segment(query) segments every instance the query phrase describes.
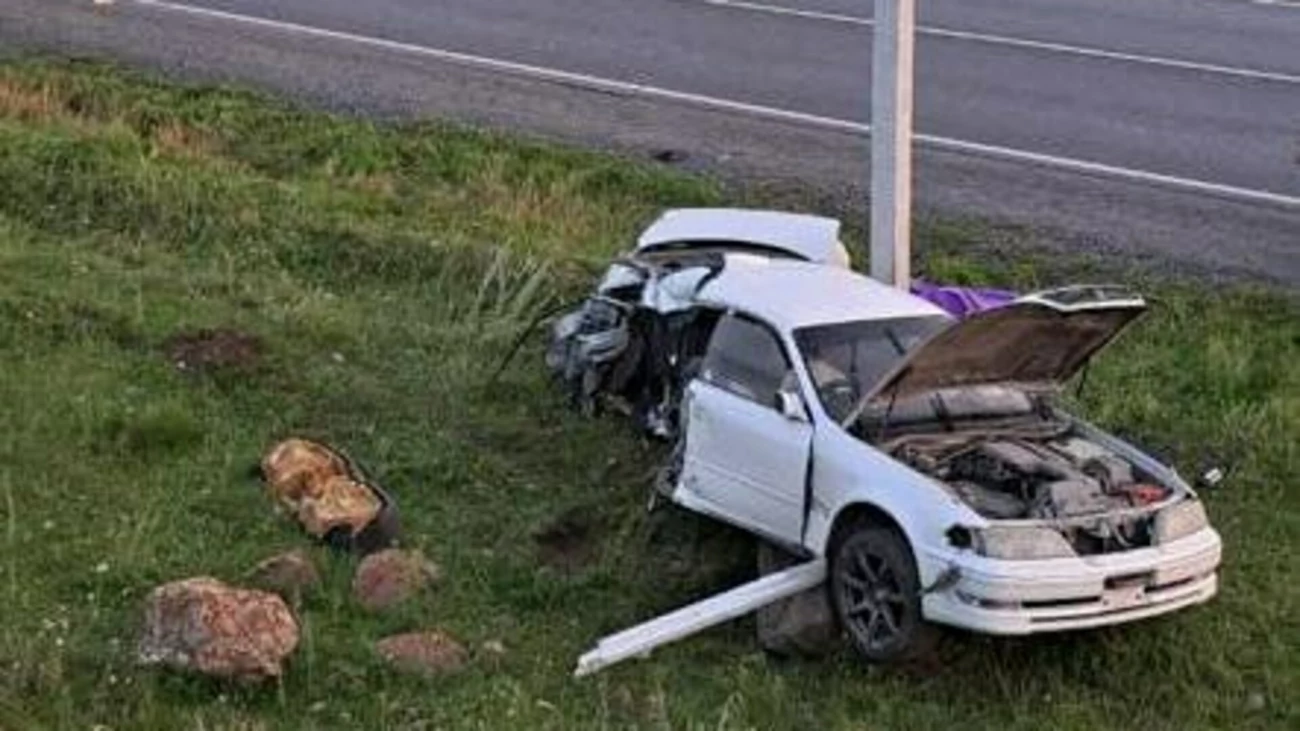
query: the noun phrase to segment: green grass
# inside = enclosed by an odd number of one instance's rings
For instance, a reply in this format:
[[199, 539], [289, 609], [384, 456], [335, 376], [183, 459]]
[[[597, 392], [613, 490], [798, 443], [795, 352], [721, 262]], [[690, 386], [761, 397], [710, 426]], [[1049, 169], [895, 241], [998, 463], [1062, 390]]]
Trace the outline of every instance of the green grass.
[[[1229, 467], [1227, 484], [1206, 498], [1227, 545], [1221, 597], [1206, 607], [1127, 627], [1024, 641], [954, 635], [941, 647], [941, 663], [924, 674], [858, 666], [850, 657], [777, 664], [756, 650], [749, 622], [737, 622], [581, 682], [568, 677], [575, 659], [595, 638], [736, 581], [752, 566], [746, 540], [683, 514], [649, 520], [640, 512], [656, 453], [618, 420], [588, 421], [566, 411], [542, 372], [536, 338], [496, 385], [486, 378], [529, 318], [581, 291], [600, 264], [661, 206], [724, 203], [732, 196], [707, 181], [596, 155], [438, 125], [391, 127], [300, 111], [242, 92], [172, 86], [96, 66], [26, 62], [0, 66], [0, 662], [0, 728], [128, 729], [437, 728], [1295, 728], [1300, 721], [1300, 610], [1294, 565], [1300, 543], [1300, 506], [1294, 484], [1300, 440], [1300, 309], [1284, 294], [1150, 281], [1155, 311], [1095, 366], [1082, 407], [1098, 421], [1154, 448], [1188, 472], [1210, 463]], [[247, 476], [247, 469], [275, 438], [297, 432], [328, 438], [358, 456], [400, 500], [408, 539], [441, 563], [448, 577], [434, 593], [388, 616], [365, 615], [347, 599], [353, 558], [315, 549], [327, 587], [301, 607], [304, 639], [282, 683], [246, 688], [134, 667], [132, 651], [144, 595], [159, 582], [200, 574], [235, 581], [261, 557], [306, 543]], [[462, 675], [430, 681], [395, 675], [378, 662], [369, 644], [388, 632], [444, 627], [473, 647], [499, 639], [509, 651], [499, 664], [480, 659]], [[973, 260], [960, 250], [980, 229], [947, 221], [921, 228], [922, 264], [934, 278], [1031, 286], [1059, 283], [1060, 262]], [[251, 367], [180, 373], [163, 352], [170, 336], [207, 327], [230, 327], [262, 338], [264, 357]], [[592, 517], [597, 552], [589, 567], [567, 576], [538, 564], [532, 533], [570, 509]]]

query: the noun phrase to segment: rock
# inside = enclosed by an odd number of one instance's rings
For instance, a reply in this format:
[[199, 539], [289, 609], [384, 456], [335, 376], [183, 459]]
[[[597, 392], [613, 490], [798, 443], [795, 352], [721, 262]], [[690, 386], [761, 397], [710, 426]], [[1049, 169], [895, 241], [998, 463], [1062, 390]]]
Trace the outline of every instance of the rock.
[[299, 597], [318, 586], [320, 582], [320, 575], [309, 554], [302, 550], [294, 550], [270, 557], [260, 562], [249, 572], [248, 581], [254, 585], [291, 599]]
[[196, 672], [216, 677], [250, 681], [280, 676], [283, 671], [283, 660], [298, 646], [299, 624], [282, 598], [272, 593], [231, 587], [211, 577], [198, 577], [159, 586], [152, 591], [146, 602], [144, 628], [138, 647], [140, 663]]
[[353, 582], [354, 597], [364, 607], [372, 611], [386, 609], [405, 601], [429, 585], [440, 580], [442, 571], [419, 552], [396, 549], [387, 549], [369, 555], [363, 559], [357, 569]]
[[463, 668], [468, 658], [468, 653], [460, 643], [445, 633], [435, 630], [390, 636], [381, 640], [375, 646], [378, 653], [393, 667], [402, 671], [430, 675], [442, 675], [456, 672]]
[[384, 505], [375, 489], [359, 480], [344, 457], [326, 445], [298, 438], [291, 438], [278, 443], [267, 453], [261, 464], [262, 473], [272, 495], [297, 518], [307, 532], [318, 538], [325, 538], [331, 531], [342, 530], [355, 537], [376, 519]]
[[[818, 586], [759, 609], [757, 613], [757, 635], [760, 646], [765, 650], [780, 655], [817, 656], [829, 653], [838, 645], [839, 629], [824, 586]], [[793, 556], [761, 540], [758, 547], [758, 572], [764, 575], [786, 568], [796, 563]]]

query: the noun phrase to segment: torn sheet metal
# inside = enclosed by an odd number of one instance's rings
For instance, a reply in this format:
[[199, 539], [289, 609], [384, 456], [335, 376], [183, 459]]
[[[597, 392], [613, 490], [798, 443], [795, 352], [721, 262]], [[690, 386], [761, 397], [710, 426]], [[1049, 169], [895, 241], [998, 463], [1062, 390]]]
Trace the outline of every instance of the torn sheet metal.
[[701, 601], [681, 608], [639, 625], [600, 639], [594, 648], [580, 657], [574, 673], [575, 677], [583, 677], [630, 658], [647, 656], [653, 650], [822, 584], [826, 580], [827, 566], [825, 559], [819, 558], [764, 577]]

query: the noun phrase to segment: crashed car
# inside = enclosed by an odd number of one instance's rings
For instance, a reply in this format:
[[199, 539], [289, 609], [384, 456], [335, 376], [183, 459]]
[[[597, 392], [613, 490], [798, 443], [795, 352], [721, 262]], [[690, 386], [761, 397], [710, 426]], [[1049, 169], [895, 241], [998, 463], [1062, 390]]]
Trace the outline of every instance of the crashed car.
[[1147, 308], [1141, 297], [1115, 287], [1072, 287], [1018, 298], [1008, 304], [958, 319], [926, 300], [852, 272], [834, 220], [766, 211], [670, 210], [646, 230], [631, 253], [613, 262], [590, 298], [556, 323], [546, 359], [576, 405], [591, 412], [612, 406], [634, 416], [641, 428], [673, 445], [653, 491], [659, 498], [740, 527], [797, 555], [826, 564], [824, 581], [836, 618], [861, 656], [877, 663], [909, 658], [926, 648], [938, 624], [995, 634], [1025, 634], [1111, 625], [1167, 613], [1206, 601], [1215, 594], [1222, 544], [1194, 490], [1172, 468], [1063, 409], [1057, 397], [1065, 384]]

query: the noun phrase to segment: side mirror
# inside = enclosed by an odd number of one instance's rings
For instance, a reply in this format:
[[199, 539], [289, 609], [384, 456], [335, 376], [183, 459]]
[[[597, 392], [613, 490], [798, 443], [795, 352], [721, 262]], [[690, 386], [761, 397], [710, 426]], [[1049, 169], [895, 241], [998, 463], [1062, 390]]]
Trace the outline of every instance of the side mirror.
[[807, 413], [802, 399], [797, 392], [790, 390], [783, 390], [776, 392], [777, 408], [784, 417], [792, 421], [801, 422], [807, 422]]

